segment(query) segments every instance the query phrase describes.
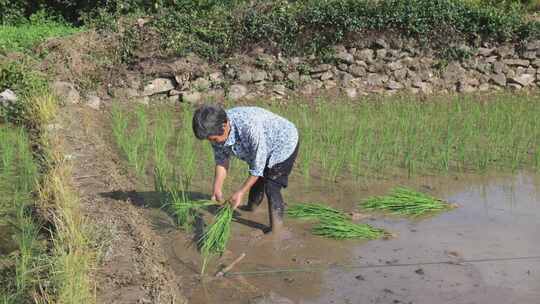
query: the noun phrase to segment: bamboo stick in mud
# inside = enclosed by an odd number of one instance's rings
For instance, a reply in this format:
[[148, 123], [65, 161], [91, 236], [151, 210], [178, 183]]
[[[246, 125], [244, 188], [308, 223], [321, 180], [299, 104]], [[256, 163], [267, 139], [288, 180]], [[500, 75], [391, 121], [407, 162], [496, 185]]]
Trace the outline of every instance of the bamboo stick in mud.
[[246, 255], [247, 254], [243, 253], [232, 262], [227, 266], [217, 273], [216, 274], [215, 276], [219, 278], [220, 277], [222, 277], [228, 272], [237, 264], [243, 259], [244, 259]]

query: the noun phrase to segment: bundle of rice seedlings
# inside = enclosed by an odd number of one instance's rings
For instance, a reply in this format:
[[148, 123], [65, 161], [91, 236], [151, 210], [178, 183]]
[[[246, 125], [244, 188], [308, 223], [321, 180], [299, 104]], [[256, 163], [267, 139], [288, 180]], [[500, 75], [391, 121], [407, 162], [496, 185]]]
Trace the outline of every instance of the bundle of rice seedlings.
[[337, 210], [327, 206], [320, 204], [302, 204], [304, 203], [294, 205], [287, 209], [287, 215], [294, 218], [308, 219], [329, 220], [344, 220], [348, 218], [348, 217], [343, 211]]
[[385, 196], [377, 196], [366, 199], [361, 205], [362, 208], [366, 210], [387, 212], [394, 215], [419, 216], [429, 213], [437, 212], [447, 210], [455, 207], [455, 206], [433, 197], [426, 194], [402, 187], [398, 187], [391, 190], [390, 194]]
[[343, 220], [324, 220], [314, 226], [312, 230], [313, 234], [329, 238], [338, 239], [348, 239], [357, 238], [370, 240], [377, 239], [381, 237], [386, 233], [383, 229], [375, 228], [368, 224], [356, 224], [349, 221]]
[[168, 205], [170, 205], [170, 208], [177, 221], [177, 224], [185, 228], [183, 229], [189, 230], [190, 224], [194, 219], [194, 215], [193, 211], [207, 206], [216, 204], [217, 203], [209, 200], [189, 200], [183, 192], [174, 190], [169, 192], [169, 200]]
[[216, 214], [214, 223], [210, 226], [203, 236], [200, 241], [202, 245], [200, 250], [203, 257], [203, 264], [201, 273], [204, 274], [208, 260], [213, 256], [221, 255], [225, 250], [230, 237], [231, 225], [233, 214], [233, 210], [230, 204], [225, 204]]

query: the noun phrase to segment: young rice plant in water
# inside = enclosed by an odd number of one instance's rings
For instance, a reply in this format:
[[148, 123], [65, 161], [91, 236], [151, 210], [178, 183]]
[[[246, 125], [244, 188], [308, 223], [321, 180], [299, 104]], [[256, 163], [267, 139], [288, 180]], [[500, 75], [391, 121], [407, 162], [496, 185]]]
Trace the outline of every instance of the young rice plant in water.
[[529, 167], [540, 171], [540, 125], [537, 118], [540, 114], [540, 95], [536, 93], [519, 95], [504, 93], [481, 97], [468, 96], [432, 97], [426, 103], [409, 96], [377, 97], [361, 103], [330, 103], [323, 98], [312, 106], [298, 102], [290, 103], [285, 106], [273, 106], [272, 109], [295, 123], [301, 135], [301, 149], [297, 161], [299, 170], [308, 181], [314, 174], [330, 181], [345, 177], [360, 179], [369, 179], [398, 174], [408, 176], [454, 172], [482, 172], [492, 169], [511, 171]]
[[7, 229], [13, 233], [18, 252], [15, 259], [13, 277], [0, 278], [0, 295], [5, 294], [4, 299], [0, 296], [0, 300], [10, 303], [21, 303], [27, 300], [34, 283], [34, 275], [38, 274], [37, 267], [42, 266], [39, 257], [41, 252], [38, 240], [39, 227], [34, 222], [30, 213], [30, 205], [32, 201], [31, 194], [36, 184], [37, 170], [30, 148], [29, 140], [24, 130], [20, 128], [11, 128], [0, 125], [0, 229]]
[[121, 152], [124, 154], [127, 159], [129, 166], [131, 166], [139, 176], [143, 176], [147, 163], [150, 150], [149, 147], [149, 129], [147, 113], [144, 105], [139, 106], [134, 113], [127, 113], [115, 104], [112, 110], [112, 126], [113, 134]]

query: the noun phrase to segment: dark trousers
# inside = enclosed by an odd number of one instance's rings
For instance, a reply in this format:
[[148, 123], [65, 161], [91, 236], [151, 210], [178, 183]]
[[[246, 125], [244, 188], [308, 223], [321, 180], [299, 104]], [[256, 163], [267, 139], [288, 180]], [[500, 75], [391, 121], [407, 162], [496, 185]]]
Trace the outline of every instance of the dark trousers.
[[262, 178], [259, 178], [250, 190], [249, 197], [248, 206], [254, 208], [260, 205], [263, 199], [265, 193], [268, 201], [269, 212], [275, 211], [281, 217], [283, 217], [285, 206], [281, 192], [282, 188], [286, 188], [288, 185], [288, 178], [293, 168], [293, 166], [298, 154], [299, 144], [298, 144], [290, 157], [284, 161], [275, 165], [271, 168], [266, 167]]

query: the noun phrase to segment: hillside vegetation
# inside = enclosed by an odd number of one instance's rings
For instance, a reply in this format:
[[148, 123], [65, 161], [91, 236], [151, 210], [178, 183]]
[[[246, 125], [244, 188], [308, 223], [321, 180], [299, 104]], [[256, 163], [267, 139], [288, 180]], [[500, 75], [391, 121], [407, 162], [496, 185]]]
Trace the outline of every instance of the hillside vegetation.
[[[257, 45], [292, 55], [326, 52], [330, 46], [337, 44], [352, 44], [367, 36], [385, 31], [414, 38], [429, 46], [444, 47], [453, 43], [477, 44], [483, 41], [520, 41], [539, 37], [539, 23], [529, 18], [527, 9], [535, 7], [536, 1], [466, 0], [312, 0], [290, 1], [279, 0], [255, 1], [230, 0], [180, 1], [148, 0], [100, 1], [39, 1], [40, 5], [35, 5], [33, 1], [14, 1], [0, 1], [0, 9], [5, 12], [0, 20], [4, 24], [15, 23], [27, 15], [42, 9], [77, 26], [82, 24], [104, 30], [123, 33], [121, 52], [125, 61], [129, 61], [138, 48], [153, 43], [161, 55], [181, 55], [191, 52], [213, 59]], [[145, 26], [133, 26], [141, 16]]]

